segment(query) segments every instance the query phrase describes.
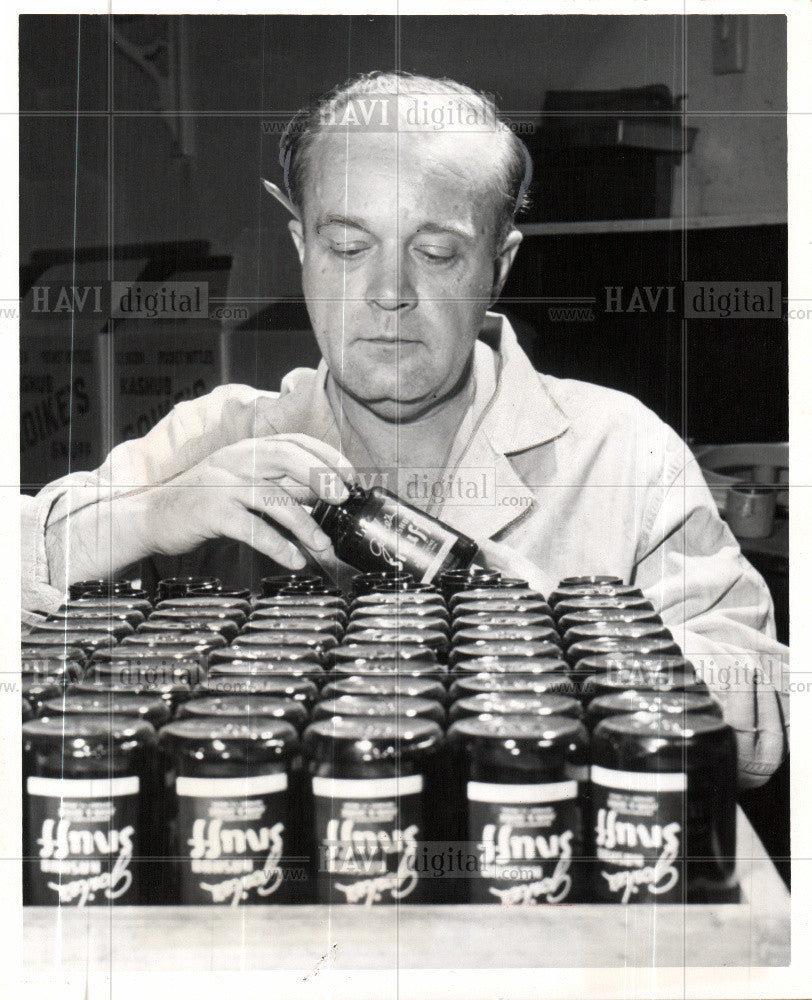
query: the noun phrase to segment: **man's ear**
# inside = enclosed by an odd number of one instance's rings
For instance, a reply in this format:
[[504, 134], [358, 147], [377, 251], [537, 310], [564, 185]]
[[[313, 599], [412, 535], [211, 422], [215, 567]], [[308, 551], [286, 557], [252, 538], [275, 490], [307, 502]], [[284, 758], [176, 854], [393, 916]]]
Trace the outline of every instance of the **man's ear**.
[[301, 264], [304, 264], [305, 246], [303, 227], [302, 222], [297, 219], [293, 219], [288, 222], [288, 229], [292, 238]]
[[491, 306], [498, 300], [523, 237], [519, 230], [514, 228], [510, 231], [494, 261], [494, 281], [491, 293]]

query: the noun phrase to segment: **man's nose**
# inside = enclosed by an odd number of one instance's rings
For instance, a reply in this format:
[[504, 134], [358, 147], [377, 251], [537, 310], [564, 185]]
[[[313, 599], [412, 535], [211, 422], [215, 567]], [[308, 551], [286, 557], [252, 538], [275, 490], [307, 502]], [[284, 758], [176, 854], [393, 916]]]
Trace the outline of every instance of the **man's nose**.
[[407, 255], [394, 251], [384, 253], [373, 263], [368, 285], [366, 298], [367, 304], [389, 312], [407, 312], [417, 305], [417, 296], [411, 274]]

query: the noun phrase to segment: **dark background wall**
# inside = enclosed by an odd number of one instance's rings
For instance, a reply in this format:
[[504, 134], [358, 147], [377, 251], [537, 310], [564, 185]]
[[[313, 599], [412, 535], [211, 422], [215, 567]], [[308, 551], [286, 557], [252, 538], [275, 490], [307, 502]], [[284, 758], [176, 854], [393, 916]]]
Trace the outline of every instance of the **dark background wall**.
[[[501, 304], [520, 324], [522, 340], [537, 366], [558, 375], [589, 379], [634, 392], [693, 442], [784, 439], [787, 435], [786, 328], [782, 322], [693, 322], [684, 332], [679, 312], [611, 315], [603, 307], [606, 286], [677, 286], [684, 279], [785, 281], [786, 228], [747, 225], [754, 217], [786, 214], [786, 22], [782, 16], [750, 16], [747, 71], [721, 76], [712, 73], [712, 17], [645, 16], [431, 17], [195, 16], [181, 19], [188, 39], [187, 123], [192, 140], [192, 155], [179, 157], [166, 122], [155, 113], [156, 85], [111, 43], [107, 17], [51, 15], [20, 18], [20, 260], [44, 248], [102, 247], [102, 259], [80, 277], [134, 276], [114, 247], [153, 241], [203, 240], [220, 263], [212, 287], [221, 294], [263, 296], [273, 303], [206, 377], [206, 389], [223, 376], [273, 388], [293, 363], [311, 364], [317, 357], [300, 296], [298, 268], [281, 209], [260, 189], [260, 175], [282, 182], [277, 158], [278, 134], [295, 110], [337, 82], [365, 69], [396, 68], [454, 77], [496, 95], [501, 107], [521, 123], [536, 123], [548, 89], [632, 87], [661, 82], [683, 98], [689, 124], [698, 129], [695, 146], [673, 173], [673, 214], [729, 217], [727, 228], [681, 232], [608, 234], [526, 238]], [[590, 324], [551, 322], [548, 310], [528, 297], [594, 295], [598, 314]], [[95, 337], [92, 317], [32, 317], [23, 310], [23, 335]], [[115, 24], [132, 41], [145, 43], [166, 35], [167, 17], [116, 17]], [[142, 423], [127, 419], [106, 434], [103, 446]], [[161, 334], [186, 345], [193, 331], [176, 324]], [[137, 329], [125, 326], [116, 333], [122, 345]], [[279, 331], [300, 331], [295, 340], [273, 336]], [[113, 360], [120, 354], [117, 343], [106, 351]]]
[[[166, 126], [150, 112], [154, 104], [154, 85], [117, 50], [110, 54], [105, 17], [51, 15], [20, 18], [20, 80], [22, 192], [21, 257], [46, 241], [67, 244], [73, 240], [74, 182], [79, 192], [78, 241], [106, 242], [111, 228], [116, 242], [196, 236], [208, 238], [216, 252], [232, 252], [243, 228], [267, 225], [273, 234], [267, 253], [291, 255], [278, 213], [258, 188], [261, 171], [278, 181], [277, 136], [262, 130], [265, 117], [282, 119], [316, 95], [359, 71], [396, 68], [451, 77], [498, 95], [502, 108], [528, 118], [539, 112], [547, 89], [633, 87], [660, 82], [686, 97], [684, 106], [700, 132], [686, 169], [687, 195], [683, 200], [680, 170], [674, 187], [689, 214], [727, 214], [786, 207], [786, 28], [783, 16], [750, 17], [748, 71], [721, 77], [712, 73], [710, 16], [458, 16], [438, 17], [188, 16], [190, 97], [196, 153], [188, 163], [173, 158]], [[162, 17], [122, 18], [122, 30], [135, 40], [148, 41], [162, 31]], [[96, 115], [75, 120], [76, 107]]]

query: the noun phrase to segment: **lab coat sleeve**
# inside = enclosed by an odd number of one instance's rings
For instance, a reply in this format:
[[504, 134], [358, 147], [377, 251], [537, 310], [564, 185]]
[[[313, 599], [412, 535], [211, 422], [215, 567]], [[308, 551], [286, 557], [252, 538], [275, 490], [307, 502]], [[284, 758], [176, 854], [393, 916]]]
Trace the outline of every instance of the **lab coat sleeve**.
[[[257, 433], [256, 403], [260, 397], [275, 398], [276, 393], [260, 393], [247, 386], [226, 384], [197, 399], [180, 402], [143, 437], [124, 442], [113, 448], [103, 464], [95, 471], [73, 473], [45, 486], [35, 497], [21, 496], [21, 545], [22, 565], [21, 600], [24, 619], [29, 611], [54, 611], [65, 598], [66, 582], [53, 579], [47, 557], [46, 536], [50, 525], [67, 522], [78, 510], [108, 501], [115, 496], [165, 482], [201, 461], [212, 452]], [[264, 433], [273, 433], [273, 428], [263, 426]]]
[[686, 445], [669, 429], [666, 433], [657, 482], [650, 491], [644, 530], [639, 548], [634, 580], [657, 608], [685, 654], [721, 704], [725, 718], [737, 735], [739, 780], [743, 788], [761, 785], [779, 766], [788, 750], [788, 697], [786, 690], [789, 649], [776, 640], [772, 599], [764, 580], [743, 556], [737, 541], [720, 516], [697, 462]]

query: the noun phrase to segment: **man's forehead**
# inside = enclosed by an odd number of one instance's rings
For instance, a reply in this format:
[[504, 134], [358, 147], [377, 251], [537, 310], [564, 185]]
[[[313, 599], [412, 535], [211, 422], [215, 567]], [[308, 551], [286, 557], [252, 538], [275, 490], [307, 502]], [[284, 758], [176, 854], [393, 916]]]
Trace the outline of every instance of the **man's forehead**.
[[342, 136], [335, 132], [324, 133], [318, 137], [310, 151], [309, 172], [311, 191], [319, 197], [338, 192], [343, 196], [362, 195], [373, 188], [381, 196], [400, 199], [405, 193], [419, 187], [427, 199], [434, 197], [469, 202], [473, 197], [481, 202], [483, 194], [493, 189], [498, 180], [499, 163], [492, 145], [476, 134], [438, 134], [426, 131], [406, 133], [388, 133], [354, 130]]

